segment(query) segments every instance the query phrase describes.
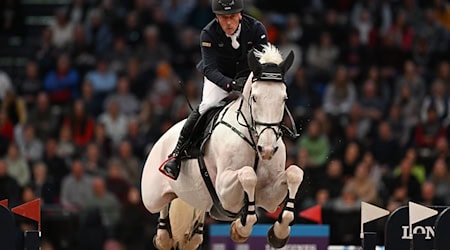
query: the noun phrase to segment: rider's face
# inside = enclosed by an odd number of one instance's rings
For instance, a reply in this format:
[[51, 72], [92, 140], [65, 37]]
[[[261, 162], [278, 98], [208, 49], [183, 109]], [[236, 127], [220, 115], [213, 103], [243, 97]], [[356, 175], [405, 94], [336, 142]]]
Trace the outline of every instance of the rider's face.
[[232, 35], [237, 29], [239, 25], [239, 23], [242, 17], [241, 13], [237, 13], [233, 14], [230, 14], [216, 15], [218, 21], [223, 31], [228, 35]]

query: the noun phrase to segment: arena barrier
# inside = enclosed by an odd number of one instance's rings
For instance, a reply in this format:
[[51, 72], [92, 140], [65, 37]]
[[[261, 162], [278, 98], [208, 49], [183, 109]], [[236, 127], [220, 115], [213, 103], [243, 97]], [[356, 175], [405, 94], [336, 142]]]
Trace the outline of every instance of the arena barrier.
[[450, 245], [450, 208], [442, 206], [424, 206], [413, 202], [409, 202], [408, 206], [401, 207], [389, 214], [389, 211], [383, 209], [367, 203], [363, 202], [361, 208], [361, 228], [362, 248], [365, 250], [376, 250], [376, 244], [377, 232], [367, 228], [375, 228], [369, 225], [382, 217], [389, 215], [385, 225], [385, 249], [388, 250], [448, 250]]
[[[31, 201], [13, 208], [10, 210], [8, 206], [8, 200], [4, 200], [0, 201], [0, 249], [5, 250], [12, 250], [21, 249], [30, 250], [40, 250], [40, 238], [41, 234], [40, 227], [41, 219], [40, 198], [35, 200]], [[20, 228], [17, 227], [14, 214], [18, 215], [31, 220], [37, 222], [37, 230], [29, 230], [22, 232]]]

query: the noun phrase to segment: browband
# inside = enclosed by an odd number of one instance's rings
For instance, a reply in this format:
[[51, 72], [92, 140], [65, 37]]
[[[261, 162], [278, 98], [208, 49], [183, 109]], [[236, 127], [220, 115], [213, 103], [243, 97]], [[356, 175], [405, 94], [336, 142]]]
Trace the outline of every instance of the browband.
[[272, 63], [265, 63], [267, 64], [262, 64], [260, 69], [259, 72], [254, 72], [253, 81], [253, 82], [258, 81], [269, 81], [284, 82], [284, 73], [282, 69], [279, 65]]

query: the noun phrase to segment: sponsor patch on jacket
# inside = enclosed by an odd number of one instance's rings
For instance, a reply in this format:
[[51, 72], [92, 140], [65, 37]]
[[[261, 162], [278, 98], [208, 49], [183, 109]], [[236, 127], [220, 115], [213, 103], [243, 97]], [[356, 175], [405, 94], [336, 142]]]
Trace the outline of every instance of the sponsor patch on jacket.
[[206, 47], [211, 47], [212, 44], [209, 42], [203, 42], [202, 41], [201, 46]]

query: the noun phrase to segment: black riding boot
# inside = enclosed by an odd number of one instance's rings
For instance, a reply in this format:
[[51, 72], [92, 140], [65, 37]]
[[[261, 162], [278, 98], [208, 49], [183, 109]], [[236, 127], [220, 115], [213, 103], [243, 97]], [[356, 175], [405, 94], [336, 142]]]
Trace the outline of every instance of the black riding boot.
[[171, 178], [175, 180], [177, 179], [180, 171], [180, 161], [179, 156], [184, 148], [188, 138], [189, 138], [193, 128], [197, 121], [200, 116], [198, 109], [195, 109], [188, 117], [180, 133], [179, 139], [173, 152], [169, 156], [171, 159], [166, 162], [162, 169], [165, 174]]

